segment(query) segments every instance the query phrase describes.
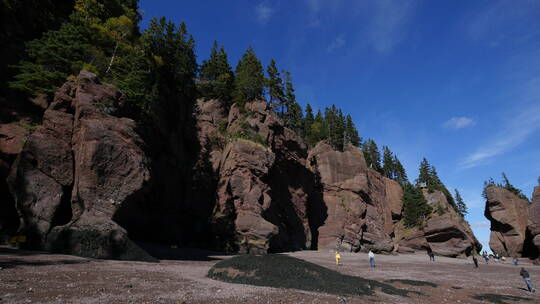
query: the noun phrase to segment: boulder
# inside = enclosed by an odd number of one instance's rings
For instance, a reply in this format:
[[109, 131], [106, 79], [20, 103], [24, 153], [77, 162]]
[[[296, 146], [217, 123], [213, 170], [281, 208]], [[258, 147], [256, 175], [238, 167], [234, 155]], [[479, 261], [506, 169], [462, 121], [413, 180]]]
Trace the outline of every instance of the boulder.
[[123, 104], [122, 94], [116, 89], [100, 83], [95, 74], [82, 70], [77, 78], [64, 84], [56, 93], [54, 100], [45, 112], [42, 125], [31, 135], [12, 167], [8, 182], [18, 210], [21, 215], [22, 231], [27, 234], [30, 247], [57, 251], [91, 257], [105, 258], [148, 259], [128, 238], [127, 232], [114, 221], [121, 221], [126, 214], [133, 217], [145, 215], [129, 211], [141, 202], [150, 175], [145, 154], [142, 148], [143, 143], [135, 130], [136, 126], [132, 120], [117, 116]]
[[393, 232], [392, 212], [387, 194], [387, 185], [392, 184], [376, 172], [367, 168], [365, 160], [361, 151], [354, 146], [347, 146], [343, 152], [337, 151], [322, 141], [310, 151], [308, 158], [308, 167], [318, 178], [327, 215], [323, 225], [318, 229], [318, 248], [340, 249], [349, 251], [370, 250], [390, 252], [394, 247], [390, 236]]
[[481, 249], [481, 245], [474, 235], [469, 225], [457, 211], [453, 207], [448, 201], [442, 191], [435, 191], [430, 193], [426, 191], [424, 194], [428, 203], [432, 206], [433, 210], [423, 228], [424, 235], [431, 250], [438, 255], [451, 257], [464, 256], [469, 256], [475, 249], [478, 253]]
[[519, 256], [523, 256], [523, 247], [526, 236], [526, 231], [528, 223], [529, 207], [529, 203], [502, 187], [490, 186], [485, 189], [487, 199], [485, 209], [485, 216], [491, 221], [490, 247], [493, 252], [510, 257]]

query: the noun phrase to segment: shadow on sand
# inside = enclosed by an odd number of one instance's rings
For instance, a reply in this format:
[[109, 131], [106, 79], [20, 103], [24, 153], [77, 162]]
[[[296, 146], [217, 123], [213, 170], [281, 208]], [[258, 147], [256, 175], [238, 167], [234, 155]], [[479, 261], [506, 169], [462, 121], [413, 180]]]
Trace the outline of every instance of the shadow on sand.
[[508, 295], [488, 294], [480, 294], [472, 297], [472, 298], [476, 300], [483, 301], [490, 303], [497, 304], [509, 304], [511, 303], [506, 301], [509, 301], [516, 302], [525, 301], [529, 302], [533, 299], [521, 297]]
[[160, 260], [171, 260], [194, 261], [216, 261], [223, 260], [223, 257], [228, 255], [224, 253], [212, 251], [203, 249], [189, 248], [172, 248], [169, 246], [159, 244], [145, 243], [137, 243], [140, 247], [152, 256]]
[[[59, 265], [78, 264], [82, 264], [90, 262], [92, 260], [82, 259], [73, 259], [37, 260], [28, 260], [21, 258], [15, 258], [12, 256], [19, 257], [37, 256], [47, 254], [46, 252], [38, 251], [30, 251], [26, 250], [1, 247], [0, 250], [0, 267], [4, 269], [14, 268], [18, 266], [40, 266]], [[5, 258], [5, 256], [9, 255], [9, 258]]]

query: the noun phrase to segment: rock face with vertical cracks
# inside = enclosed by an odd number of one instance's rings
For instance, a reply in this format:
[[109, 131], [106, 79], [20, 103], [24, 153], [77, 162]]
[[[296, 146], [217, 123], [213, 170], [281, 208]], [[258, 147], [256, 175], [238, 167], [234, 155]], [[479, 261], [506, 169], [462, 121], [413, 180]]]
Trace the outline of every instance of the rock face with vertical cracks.
[[324, 248], [334, 248], [338, 246], [346, 251], [372, 250], [390, 252], [393, 248], [391, 236], [393, 229], [392, 213], [397, 214], [401, 213], [399, 202], [395, 201], [399, 194], [389, 192], [398, 191], [393, 182], [383, 177], [372, 169], [368, 169], [362, 153], [359, 149], [351, 146], [346, 147], [344, 152], [335, 151], [332, 147], [325, 143], [320, 143], [311, 150], [308, 159], [308, 166], [319, 178], [322, 191], [322, 199], [327, 209], [327, 218], [318, 230], [318, 246]]
[[42, 125], [30, 136], [23, 150], [16, 159], [8, 179], [8, 183], [21, 217], [22, 229], [28, 236], [30, 247], [47, 249], [59, 252], [98, 258], [133, 259], [151, 260], [151, 258], [128, 238], [126, 231], [113, 221], [117, 212], [138, 203], [145, 190], [145, 184], [149, 177], [147, 161], [141, 147], [143, 143], [135, 131], [135, 124], [132, 120], [115, 116], [124, 99], [118, 90], [100, 83], [95, 75], [83, 70], [75, 80], [67, 82], [57, 91], [53, 102], [45, 112]]
[[487, 199], [485, 209], [485, 215], [491, 222], [490, 247], [493, 252], [506, 256], [522, 256], [526, 255], [523, 251], [528, 222], [529, 210], [529, 204], [526, 200], [521, 199], [511, 192], [504, 188], [495, 186], [490, 186], [485, 189]]
[[[220, 249], [228, 251], [253, 252], [269, 252], [304, 249], [311, 246], [311, 229], [308, 217], [308, 202], [311, 197], [316, 201], [316, 195], [312, 194], [313, 182], [313, 174], [305, 167], [307, 148], [303, 140], [291, 130], [285, 127], [282, 121], [271, 109], [266, 101], [253, 101], [245, 104], [243, 109], [234, 104], [229, 113], [227, 130], [221, 135], [228, 143], [223, 151], [220, 165], [216, 204], [212, 218], [212, 226]], [[317, 207], [317, 203], [313, 203], [313, 208]]]
[[529, 208], [529, 214], [528, 225], [525, 243], [524, 245], [527, 250], [526, 255], [532, 258], [538, 258], [540, 255], [540, 186], [536, 186], [534, 190], [532, 198], [532, 202]]

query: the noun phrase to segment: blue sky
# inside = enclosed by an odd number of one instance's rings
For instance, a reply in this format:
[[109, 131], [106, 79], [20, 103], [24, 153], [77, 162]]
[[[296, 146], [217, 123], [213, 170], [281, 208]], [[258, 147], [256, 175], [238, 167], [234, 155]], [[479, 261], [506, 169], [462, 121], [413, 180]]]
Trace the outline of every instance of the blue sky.
[[273, 57], [280, 68], [292, 72], [298, 100], [303, 105], [309, 103], [318, 109], [334, 103], [352, 116], [362, 138], [374, 138], [380, 146], [388, 145], [404, 164], [411, 180], [416, 179], [418, 164], [424, 156], [435, 166], [449, 189], [458, 188], [468, 204], [470, 213], [467, 217], [477, 236], [487, 249], [489, 238], [489, 223], [483, 216], [484, 202], [481, 196], [483, 182], [490, 177], [498, 179], [504, 170], [512, 183], [530, 196], [540, 174], [540, 1], [446, 1], [328, 0], [266, 1], [250, 0], [228, 1], [141, 1], [140, 5], [143, 12], [143, 28], [150, 18], [164, 16], [175, 22], [184, 21], [195, 38], [199, 62], [206, 59], [214, 39], [225, 46], [230, 62], [234, 67], [248, 46], [252, 46], [265, 66]]

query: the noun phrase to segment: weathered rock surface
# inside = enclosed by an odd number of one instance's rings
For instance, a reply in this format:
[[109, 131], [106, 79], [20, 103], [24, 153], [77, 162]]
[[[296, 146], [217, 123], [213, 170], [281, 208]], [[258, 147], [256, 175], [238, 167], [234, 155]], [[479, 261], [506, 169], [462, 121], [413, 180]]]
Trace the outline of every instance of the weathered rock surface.
[[19, 226], [19, 221], [14, 201], [10, 194], [6, 179], [9, 173], [10, 168], [16, 157], [21, 151], [28, 135], [29, 131], [23, 127], [14, 123], [8, 124], [0, 124], [0, 241], [15, 233]]
[[485, 189], [487, 197], [485, 211], [485, 215], [491, 222], [490, 247], [493, 252], [506, 256], [523, 256], [524, 240], [525, 242], [529, 213], [529, 204], [526, 200], [521, 199], [511, 192], [501, 187], [494, 186], [490, 186]]
[[[149, 177], [145, 156], [141, 148], [142, 142], [135, 131], [135, 125], [132, 120], [113, 116], [124, 100], [118, 90], [100, 83], [95, 75], [83, 70], [76, 79], [63, 85], [56, 94], [53, 102], [45, 112], [42, 125], [31, 135], [12, 168], [8, 182], [21, 217], [23, 232], [27, 234], [29, 247], [54, 249], [62, 252], [101, 258], [118, 258], [135, 256], [131, 251], [138, 251], [127, 237], [127, 232], [112, 221], [119, 211], [137, 203]], [[97, 242], [90, 246], [90, 239], [109, 240]]]
[[[401, 222], [403, 190], [399, 184], [368, 168], [361, 150], [351, 146], [340, 152], [321, 142], [309, 152], [301, 137], [288, 128], [264, 100], [248, 102], [241, 107], [234, 104], [228, 112], [220, 100], [197, 100], [194, 113], [188, 113], [189, 103], [181, 104], [162, 102], [152, 114], [160, 118], [153, 124], [137, 126], [133, 120], [122, 117], [124, 99], [119, 91], [98, 81], [95, 75], [84, 71], [60, 88], [43, 115], [43, 123], [30, 135], [14, 127], [0, 127], [0, 173], [8, 177], [9, 189], [15, 201], [11, 217], [29, 239], [28, 247], [98, 258], [153, 260], [132, 240], [189, 246], [212, 247], [230, 252], [259, 253], [322, 248], [340, 248], [348, 251], [373, 250], [381, 252], [407, 252], [429, 248], [441, 255], [455, 256], [468, 253], [477, 242], [467, 224], [461, 221], [440, 193], [429, 194], [426, 198], [444, 206], [446, 213], [432, 216], [422, 228], [406, 229]], [[179, 123], [179, 118], [191, 121]]]
[[474, 250], [481, 251], [481, 245], [474, 235], [469, 225], [457, 212], [450, 204], [444, 194], [440, 191], [436, 191], [424, 194], [429, 204], [433, 207], [433, 211], [426, 222], [425, 226], [423, 227], [424, 235], [432, 251], [436, 254], [444, 256], [453, 257], [468, 255]]
[[246, 253], [262, 253], [268, 251], [270, 239], [278, 233], [278, 227], [264, 219], [263, 215], [270, 207], [271, 203], [270, 190], [265, 180], [268, 176], [269, 169], [273, 164], [275, 156], [270, 150], [259, 144], [246, 140], [239, 139], [228, 144], [225, 150], [221, 166], [218, 193], [218, 199], [213, 218], [215, 233], [219, 237], [222, 248], [227, 251], [238, 251]]
[[530, 203], [529, 211], [528, 228], [527, 226], [526, 238], [524, 246], [525, 254], [529, 257], [534, 258], [538, 258], [540, 255], [540, 186], [536, 186], [534, 190], [532, 198], [533, 198], [531, 205]]
[[222, 155], [220, 166], [216, 205], [212, 219], [214, 230], [219, 239], [218, 243], [221, 248], [229, 251], [254, 252], [297, 250], [311, 246], [311, 236], [308, 215], [308, 197], [313, 184], [313, 174], [305, 168], [306, 146], [294, 132], [284, 127], [283, 123], [264, 101], [254, 101], [246, 104], [242, 111], [235, 105], [230, 110], [226, 134], [221, 135], [223, 139], [229, 141]]
[[[308, 159], [308, 167], [319, 177], [322, 190], [322, 199], [327, 210], [327, 217], [323, 224], [318, 230], [318, 248], [334, 248], [338, 246], [345, 250], [351, 251], [368, 250], [385, 251], [389, 252], [394, 248], [390, 234], [393, 232], [392, 211], [391, 202], [398, 194], [394, 193], [387, 196], [387, 184], [396, 192], [394, 185], [379, 174], [368, 168], [362, 153], [359, 149], [349, 146], [342, 152], [336, 151], [326, 143], [320, 143], [311, 150]], [[394, 212], [398, 213], [397, 209], [398, 203], [394, 202]]]
[[436, 191], [430, 192], [424, 191], [424, 195], [428, 203], [433, 208], [431, 213], [421, 227], [405, 227], [401, 220], [395, 227], [395, 240], [396, 246], [395, 251], [400, 252], [431, 251], [438, 255], [451, 257], [466, 256], [470, 254], [474, 250], [480, 251], [481, 245], [474, 235], [469, 225], [455, 210], [450, 204], [444, 194], [440, 191]]

